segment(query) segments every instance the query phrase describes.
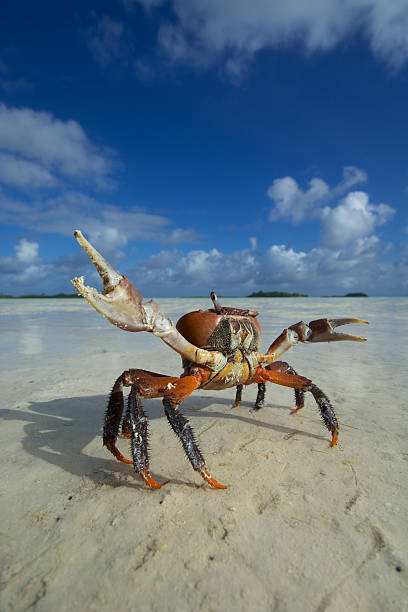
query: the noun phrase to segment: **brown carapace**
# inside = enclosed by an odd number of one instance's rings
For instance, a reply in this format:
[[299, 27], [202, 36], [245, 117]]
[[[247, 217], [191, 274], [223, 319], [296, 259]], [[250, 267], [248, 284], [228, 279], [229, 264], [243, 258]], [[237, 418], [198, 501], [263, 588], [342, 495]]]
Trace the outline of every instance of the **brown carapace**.
[[[163, 398], [164, 411], [172, 428], [180, 440], [191, 465], [210, 486], [217, 488], [227, 488], [211, 476], [199, 448], [189, 421], [180, 411], [180, 405], [196, 389], [218, 390], [236, 386], [235, 408], [240, 404], [243, 386], [255, 383], [259, 386], [254, 410], [260, 409], [264, 403], [266, 381], [294, 388], [296, 405], [293, 414], [304, 406], [304, 394], [307, 390], [313, 395], [324, 423], [331, 434], [331, 447], [337, 443], [339, 426], [329, 398], [311, 380], [297, 374], [291, 366], [279, 359], [284, 352], [300, 342], [307, 343], [347, 340], [362, 342], [364, 338], [334, 331], [336, 327], [351, 323], [367, 323], [355, 318], [331, 319], [318, 319], [307, 324], [302, 321], [285, 329], [264, 354], [259, 352], [261, 333], [256, 311], [221, 306], [214, 292], [210, 293], [214, 308], [187, 313], [181, 317], [176, 326], [163, 312], [153, 299], [142, 304], [142, 296], [127, 278], [116, 271], [84, 237], [79, 230], [73, 234], [91, 259], [103, 281], [103, 293], [84, 285], [83, 277], [73, 279], [73, 283], [79, 293], [99, 312], [113, 324], [126, 331], [148, 331], [159, 337], [182, 356], [183, 370], [181, 376], [168, 376], [141, 369], [130, 369], [122, 373], [116, 381], [111, 392], [105, 417], [103, 435], [103, 443], [118, 460], [132, 464], [137, 473], [149, 487], [158, 488], [162, 486], [150, 475], [147, 439], [148, 421], [140, 400], [150, 398]], [[121, 428], [123, 435], [131, 440], [132, 460], [125, 458], [115, 445]], [[123, 386], [131, 387], [125, 411]]]

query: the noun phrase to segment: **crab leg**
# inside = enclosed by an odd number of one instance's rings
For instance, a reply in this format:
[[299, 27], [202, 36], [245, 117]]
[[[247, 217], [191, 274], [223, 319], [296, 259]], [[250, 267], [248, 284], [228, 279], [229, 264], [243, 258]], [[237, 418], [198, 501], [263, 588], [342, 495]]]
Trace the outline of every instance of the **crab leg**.
[[[198, 472], [205, 481], [213, 487], [222, 489], [227, 488], [218, 482], [209, 472], [204, 459], [200, 451], [189, 421], [182, 415], [179, 409], [180, 404], [195, 390], [199, 387], [202, 381], [202, 376], [207, 376], [208, 372], [197, 370], [194, 375], [186, 376], [181, 378], [168, 376], [139, 369], [131, 369], [122, 373], [115, 383], [111, 393], [105, 417], [103, 437], [104, 444], [117, 459], [125, 463], [133, 463], [136, 472], [146, 484], [153, 488], [159, 488], [163, 486], [153, 478], [149, 471], [148, 440], [148, 424], [146, 415], [142, 408], [141, 399], [163, 397], [164, 411], [173, 430], [179, 438], [187, 456], [194, 469]], [[130, 438], [133, 461], [125, 458], [116, 446], [116, 442], [124, 408], [123, 391], [123, 386], [130, 386], [131, 390], [128, 399], [128, 408], [122, 424], [122, 432], [124, 436]]]
[[[271, 370], [279, 372], [291, 374], [297, 376], [297, 373], [287, 362], [278, 361], [268, 365], [264, 368], [267, 370]], [[304, 393], [301, 389], [295, 388], [294, 390], [295, 398], [295, 402], [296, 408], [291, 411], [291, 415], [295, 413], [299, 410], [304, 407]], [[258, 397], [256, 403], [254, 409], [256, 409], [258, 404]], [[261, 388], [261, 383], [257, 385]], [[262, 407], [263, 403], [262, 404], [258, 407]], [[260, 391], [259, 389], [258, 394], [259, 396]]]
[[185, 339], [178, 331], [171, 320], [167, 318], [161, 309], [153, 299], [142, 304], [142, 296], [136, 289], [127, 277], [118, 273], [85, 238], [80, 231], [76, 229], [74, 236], [87, 253], [102, 279], [103, 283], [103, 289], [102, 293], [91, 287], [84, 285], [84, 277], [75, 278], [71, 281], [80, 295], [84, 297], [95, 309], [113, 324], [124, 330], [133, 332], [148, 331], [159, 337], [186, 359], [214, 370], [220, 369], [226, 362], [226, 358], [219, 351], [209, 351], [196, 347]]
[[133, 460], [135, 470], [146, 484], [153, 488], [161, 488], [162, 484], [158, 483], [149, 473], [148, 438], [148, 427], [147, 416], [143, 410], [140, 397], [139, 397], [137, 385], [132, 385], [128, 400], [129, 407], [128, 411], [131, 429], [131, 449]]
[[363, 342], [367, 340], [361, 337], [348, 334], [335, 332], [334, 329], [345, 324], [358, 323], [368, 324], [368, 322], [360, 319], [352, 318], [342, 318], [340, 319], [321, 319], [312, 321], [308, 324], [302, 321], [295, 324], [284, 330], [281, 334], [270, 346], [266, 354], [258, 354], [257, 357], [260, 363], [270, 363], [276, 360], [286, 351], [300, 342], [305, 343], [310, 343], [340, 341], [350, 341]]
[[331, 403], [327, 396], [310, 380], [293, 372], [295, 371], [288, 364], [281, 362], [281, 367], [274, 369], [269, 366], [259, 366], [251, 382], [270, 382], [285, 386], [294, 388], [299, 395], [296, 394], [296, 400], [297, 408], [292, 413], [296, 412], [303, 407], [303, 396], [305, 391], [311, 392], [318, 406], [322, 418], [325, 425], [332, 435], [331, 446], [336, 445], [338, 440], [339, 425]]
[[[147, 438], [148, 428], [147, 418], [141, 404], [141, 398], [147, 398], [162, 397], [168, 387], [177, 381], [179, 377], [171, 377], [143, 370], [131, 369], [122, 373], [115, 383], [111, 392], [105, 416], [103, 432], [103, 444], [120, 461], [124, 463], [133, 464], [136, 472], [148, 485], [154, 488], [161, 488], [161, 484], [154, 480], [149, 471], [148, 442]], [[116, 446], [116, 442], [118, 435], [124, 407], [123, 386], [131, 386], [128, 402], [128, 408], [122, 424], [122, 434], [131, 440], [131, 448], [133, 460], [126, 459]]]
[[126, 459], [116, 446], [116, 442], [118, 435], [124, 407], [123, 388], [123, 374], [116, 381], [113, 387], [110, 395], [107, 409], [105, 413], [105, 416], [103, 432], [103, 443], [114, 456], [120, 461], [124, 463], [132, 463], [132, 460]]
[[198, 472], [204, 480], [214, 488], [223, 489], [228, 488], [212, 477], [208, 470], [195, 438], [194, 433], [187, 418], [182, 415], [179, 409], [180, 404], [196, 389], [201, 385], [201, 376], [198, 370], [195, 375], [187, 376], [183, 377], [176, 381], [163, 397], [164, 410], [170, 425], [182, 443], [185, 452], [194, 470]]
[[236, 387], [236, 395], [234, 403], [232, 407], [233, 408], [239, 407], [241, 403], [242, 399], [242, 396], [243, 384], [238, 384]]

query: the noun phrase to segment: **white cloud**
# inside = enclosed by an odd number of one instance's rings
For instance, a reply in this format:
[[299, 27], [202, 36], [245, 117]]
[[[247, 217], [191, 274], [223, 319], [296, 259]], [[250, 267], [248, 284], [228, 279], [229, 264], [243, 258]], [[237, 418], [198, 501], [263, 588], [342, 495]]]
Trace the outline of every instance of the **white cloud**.
[[55, 176], [46, 168], [35, 162], [17, 158], [16, 155], [0, 152], [0, 179], [3, 183], [17, 188], [23, 190], [27, 190], [54, 187], [58, 182]]
[[321, 223], [322, 227], [321, 233], [323, 245], [333, 249], [343, 248], [350, 243], [373, 233], [375, 227], [380, 226], [387, 222], [396, 211], [387, 204], [377, 205], [370, 203], [368, 194], [363, 191], [356, 191], [350, 192], [335, 206], [326, 205], [355, 185], [368, 180], [365, 172], [353, 166], [348, 166], [343, 169], [343, 177], [339, 184], [331, 189], [327, 183], [319, 178], [314, 178], [308, 183], [308, 188], [304, 192], [292, 177], [277, 178], [269, 188], [267, 193], [274, 203], [269, 216], [270, 221], [286, 218], [297, 224], [306, 218], [317, 220]]
[[[394, 264], [382, 262], [384, 248], [376, 236], [361, 237], [343, 248], [333, 249], [322, 247], [306, 251], [298, 250], [282, 245], [272, 245], [264, 251], [254, 252], [248, 249], [231, 253], [223, 253], [217, 249], [205, 250], [194, 250], [187, 253], [180, 251], [163, 251], [140, 262], [132, 269], [127, 271], [128, 276], [143, 294], [152, 296], [201, 294], [214, 288], [221, 295], [243, 295], [259, 289], [270, 290], [296, 291], [313, 295], [334, 294], [343, 294], [349, 291], [365, 291], [373, 295], [400, 294], [408, 291], [408, 273], [407, 261]], [[407, 279], [404, 285], [400, 278]]]
[[343, 178], [337, 186], [332, 189], [331, 194], [333, 198], [343, 193], [355, 185], [360, 184], [366, 182], [368, 178], [366, 172], [354, 166], [345, 166], [342, 172]]
[[322, 180], [318, 178], [313, 178], [309, 183], [309, 187], [306, 191], [302, 191], [294, 179], [288, 176], [283, 178], [275, 179], [273, 183], [268, 189], [267, 194], [274, 202], [275, 206], [271, 209], [269, 219], [273, 221], [280, 218], [289, 217], [296, 223], [302, 221], [308, 212], [320, 204], [325, 198], [329, 200], [330, 190], [327, 184]]
[[[285, 245], [272, 245], [264, 251], [260, 250], [245, 249], [231, 253], [223, 252], [218, 249], [197, 249], [184, 252], [178, 249], [163, 250], [138, 263], [131, 269], [126, 268], [126, 257], [117, 265], [116, 253], [109, 254], [109, 260], [128, 276], [142, 294], [148, 296], [201, 295], [213, 289], [221, 295], [244, 295], [260, 289], [269, 290], [296, 291], [312, 295], [343, 294], [349, 291], [365, 291], [372, 295], [402, 295], [408, 292], [408, 258], [402, 259], [395, 263], [385, 263], [384, 258], [385, 248], [377, 237], [372, 235], [358, 238], [344, 247], [335, 249], [323, 247], [300, 251]], [[70, 291], [69, 278], [84, 272], [86, 258], [80, 249], [51, 263], [43, 264], [38, 256], [38, 243], [22, 239], [15, 247], [16, 257], [0, 257], [0, 281], [3, 292], [16, 294], [28, 291], [46, 292]], [[87, 275], [89, 283], [99, 283], [96, 273], [91, 266]]]
[[[378, 56], [387, 61], [396, 68], [400, 68], [406, 63], [408, 54], [408, 8], [406, 0], [377, 0], [372, 8], [370, 18], [367, 23], [367, 33], [373, 52]], [[372, 3], [368, 1], [368, 6]]]
[[159, 292], [167, 292], [180, 295], [190, 295], [195, 292], [202, 293], [204, 287], [224, 287], [226, 292], [230, 288], [240, 286], [240, 292], [245, 291], [245, 287], [253, 283], [253, 275], [258, 265], [254, 256], [249, 249], [228, 254], [221, 252], [216, 248], [208, 250], [193, 250], [186, 253], [179, 251], [163, 251], [139, 263], [129, 274], [132, 278], [139, 279], [143, 285], [142, 290], [150, 295]]
[[39, 244], [36, 242], [32, 242], [27, 240], [24, 238], [19, 241], [15, 248], [17, 260], [24, 263], [31, 263], [38, 258], [38, 254]]
[[[25, 174], [31, 173], [34, 183], [45, 182], [48, 175], [49, 182], [56, 181], [55, 175], [59, 175], [71, 181], [89, 184], [99, 189], [110, 188], [114, 185], [111, 176], [115, 165], [112, 152], [98, 147], [89, 140], [80, 124], [72, 120], [62, 121], [45, 112], [40, 112], [27, 108], [12, 108], [0, 103], [0, 149], [7, 157], [3, 159], [3, 166], [7, 158], [9, 167], [8, 172], [9, 179], [16, 181], [15, 174], [16, 164], [20, 161]], [[14, 164], [14, 175], [12, 171]]]
[[274, 221], [282, 218], [288, 217], [295, 223], [299, 223], [308, 215], [314, 212], [325, 203], [329, 202], [356, 184], [364, 182], [368, 179], [365, 172], [354, 166], [346, 166], [343, 170], [343, 177], [339, 184], [332, 189], [328, 185], [325, 181], [319, 178], [314, 178], [309, 181], [307, 190], [303, 191], [295, 180], [291, 176], [275, 179], [266, 194], [274, 201], [274, 207], [271, 209], [269, 217], [270, 221]]
[[255, 237], [250, 237], [249, 239], [252, 251], [253, 250], [257, 250], [258, 246], [257, 242], [257, 238]]
[[312, 260], [308, 259], [306, 253], [302, 251], [296, 252], [293, 248], [289, 248], [284, 245], [272, 245], [266, 252], [263, 258], [266, 269], [274, 277], [275, 281], [279, 279], [280, 282], [290, 282], [297, 281], [303, 282], [308, 275]]
[[169, 245], [175, 245], [188, 242], [195, 242], [198, 236], [196, 231], [193, 229], [186, 229], [178, 228], [170, 231], [162, 238], [161, 243]]
[[22, 238], [15, 246], [15, 257], [0, 257], [0, 280], [2, 292], [17, 295], [27, 288], [31, 291], [32, 286], [37, 286], [38, 283], [47, 277], [52, 268], [51, 265], [42, 263], [38, 256], [38, 251], [39, 247], [38, 243]]
[[150, 213], [140, 207], [123, 208], [103, 202], [79, 192], [69, 191], [58, 196], [31, 202], [27, 202], [8, 198], [0, 192], [0, 222], [17, 225], [24, 228], [42, 233], [50, 232], [71, 237], [73, 229], [80, 228], [98, 248], [103, 248], [109, 251], [125, 247], [128, 241], [155, 241], [164, 244], [173, 245], [196, 241], [198, 236], [194, 229], [174, 228], [170, 219], [164, 216]]
[[[89, 227], [89, 238], [94, 245], [103, 245], [104, 252], [107, 252], [125, 247], [128, 241], [126, 234], [120, 232], [117, 227], [107, 226], [96, 222], [96, 228]], [[76, 227], [81, 227], [81, 222], [75, 226]], [[82, 227], [86, 227], [83, 224]]]
[[385, 204], [376, 205], [370, 204], [368, 195], [364, 192], [360, 191], [350, 193], [343, 199], [339, 205], [333, 208], [325, 207], [321, 210], [322, 232], [323, 244], [332, 248], [340, 248], [345, 246], [352, 242], [369, 235], [374, 231], [375, 226], [380, 226], [390, 219], [395, 211], [389, 206]]
[[[314, 0], [307, 2], [300, 0], [254, 0], [250, 2], [243, 0], [173, 0], [171, 4], [176, 20], [162, 24], [158, 39], [162, 49], [171, 60], [189, 63], [203, 67], [219, 62], [223, 63], [225, 71], [235, 78], [244, 71], [257, 52], [263, 49], [274, 49], [300, 43], [306, 53], [327, 52], [350, 36], [360, 34], [366, 39], [374, 54], [394, 68], [400, 68], [408, 59], [408, 5], [406, 0]], [[160, 0], [138, 0], [148, 11], [164, 3]], [[128, 8], [135, 0], [122, 0]]]

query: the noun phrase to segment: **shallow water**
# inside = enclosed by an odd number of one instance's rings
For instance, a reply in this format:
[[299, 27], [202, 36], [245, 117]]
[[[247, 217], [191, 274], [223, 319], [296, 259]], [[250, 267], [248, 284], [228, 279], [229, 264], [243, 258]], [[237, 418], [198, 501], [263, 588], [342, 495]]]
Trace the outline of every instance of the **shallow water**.
[[[312, 347], [303, 345], [290, 350], [290, 361], [307, 368], [345, 366], [350, 360], [350, 377], [355, 373], [354, 363], [366, 366], [367, 376], [378, 368], [392, 378], [400, 378], [408, 363], [408, 298], [228, 298], [228, 305], [259, 310], [259, 318], [263, 335], [261, 350], [265, 350], [284, 328], [300, 320], [308, 321], [323, 317], [332, 318], [350, 316], [368, 320], [370, 325], [350, 325], [343, 328], [353, 334], [365, 336], [369, 341], [365, 344], [342, 342], [317, 344]], [[152, 335], [145, 333], [135, 334], [119, 330], [99, 315], [84, 300], [50, 299], [1, 299], [0, 304], [0, 331], [3, 347], [0, 359], [1, 371], [34, 369], [57, 365], [62, 359], [66, 365], [71, 361], [74, 366], [76, 355], [92, 358], [95, 354], [106, 353], [106, 360], [110, 361], [108, 355], [134, 353], [137, 362], [128, 367], [143, 367], [139, 353], [160, 350], [171, 360], [171, 351]], [[201, 308], [205, 309], [211, 306], [210, 300], [203, 298], [163, 298], [157, 300], [165, 313], [175, 321], [184, 313]], [[157, 364], [157, 369], [163, 372], [163, 364]]]

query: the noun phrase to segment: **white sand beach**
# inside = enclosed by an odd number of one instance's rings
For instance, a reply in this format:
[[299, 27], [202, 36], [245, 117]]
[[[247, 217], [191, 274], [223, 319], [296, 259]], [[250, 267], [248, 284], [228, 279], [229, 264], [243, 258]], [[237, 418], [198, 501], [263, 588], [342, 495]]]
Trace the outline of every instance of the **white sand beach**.
[[[173, 375], [181, 374], [180, 357], [158, 339], [146, 333], [126, 333], [113, 327], [82, 300], [0, 300], [0, 323], [3, 346], [1, 357], [0, 533], [1, 581], [0, 610], [5, 611], [71, 612], [75, 610], [156, 611], [363, 611], [408, 611], [408, 480], [407, 476], [408, 300], [403, 298], [295, 299], [232, 299], [227, 304], [259, 309], [264, 350], [287, 325], [327, 316], [355, 316], [370, 321], [370, 326], [350, 325], [350, 332], [366, 336], [367, 343], [338, 342], [294, 347], [283, 358], [323, 389], [331, 399], [341, 426], [338, 447], [330, 448], [330, 435], [322, 423], [313, 398], [307, 394], [305, 409], [293, 416], [293, 390], [269, 384], [264, 410], [251, 412], [257, 386], [245, 388], [241, 407], [232, 409], [234, 390], [194, 392], [183, 405], [183, 413], [190, 419], [210, 471], [228, 489], [213, 490], [193, 471], [163, 413], [161, 399], [144, 401], [150, 424], [151, 474], [165, 486], [152, 491], [135, 475], [132, 466], [119, 463], [102, 445], [101, 431], [107, 396], [115, 379], [128, 367], [137, 367]], [[156, 299], [173, 321], [186, 311], [211, 307], [208, 299]], [[120, 439], [119, 448], [130, 457], [128, 440]]]

